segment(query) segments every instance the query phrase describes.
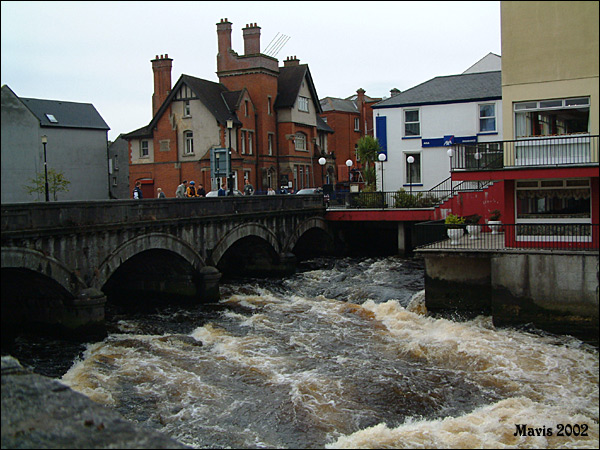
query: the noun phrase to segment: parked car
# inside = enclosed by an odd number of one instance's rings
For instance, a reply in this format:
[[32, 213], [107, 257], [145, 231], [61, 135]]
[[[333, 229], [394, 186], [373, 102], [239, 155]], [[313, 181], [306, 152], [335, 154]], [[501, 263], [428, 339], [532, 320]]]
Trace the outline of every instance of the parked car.
[[302, 189], [301, 189], [295, 194], [299, 195], [303, 195], [322, 194], [323, 192], [324, 191], [320, 188], [304, 188]]
[[[206, 197], [217, 197], [218, 195], [218, 190], [214, 190], [209, 192], [206, 194]], [[234, 196], [243, 196], [242, 192], [241, 192], [238, 190], [234, 190]], [[231, 195], [230, 194], [230, 192], [228, 189], [227, 191], [227, 196]]]

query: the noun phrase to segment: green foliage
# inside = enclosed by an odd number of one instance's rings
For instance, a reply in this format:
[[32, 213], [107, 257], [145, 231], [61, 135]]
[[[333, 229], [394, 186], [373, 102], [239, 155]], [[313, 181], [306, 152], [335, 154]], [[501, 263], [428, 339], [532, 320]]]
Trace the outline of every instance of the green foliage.
[[474, 214], [465, 218], [465, 222], [468, 224], [474, 225], [478, 224], [482, 216], [477, 214]]
[[435, 196], [429, 193], [424, 195], [423, 192], [419, 192], [412, 194], [412, 195], [403, 188], [400, 188], [394, 195], [394, 203], [396, 208], [423, 208], [435, 206], [438, 202]]
[[498, 209], [494, 209], [496, 210], [491, 211], [490, 219], [489, 220], [493, 221], [497, 221], [500, 219], [501, 213]]
[[[68, 192], [70, 181], [66, 179], [63, 173], [55, 170], [56, 169], [48, 169], [48, 190], [54, 201], [57, 201], [57, 192]], [[29, 184], [22, 186], [29, 195], [36, 194], [40, 194], [45, 199], [45, 172], [39, 172], [36, 177], [29, 179]]]
[[459, 227], [465, 223], [465, 218], [453, 214], [449, 214], [446, 218], [445, 220], [445, 224], [450, 226], [451, 227]]
[[360, 138], [357, 143], [357, 155], [364, 167], [363, 172], [363, 176], [367, 185], [374, 185], [376, 181], [375, 165], [374, 163], [377, 159], [378, 153], [382, 150], [376, 138], [367, 135]]

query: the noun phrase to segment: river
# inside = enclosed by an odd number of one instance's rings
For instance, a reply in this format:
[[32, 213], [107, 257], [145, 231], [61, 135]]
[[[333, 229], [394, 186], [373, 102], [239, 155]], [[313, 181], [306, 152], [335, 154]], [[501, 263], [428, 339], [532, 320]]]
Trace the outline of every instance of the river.
[[126, 418], [158, 430], [194, 448], [598, 448], [599, 392], [598, 388], [599, 350], [571, 337], [552, 335], [530, 329], [495, 328], [488, 316], [465, 321], [427, 316], [424, 306], [423, 268], [420, 260], [395, 257], [374, 258], [319, 258], [303, 264], [299, 273], [281, 280], [232, 280], [221, 284], [221, 303], [207, 307], [162, 307], [145, 314], [109, 311], [110, 334], [101, 342], [63, 348], [70, 356], [48, 369], [49, 342], [38, 344], [42, 350], [25, 362], [54, 374], [58, 379], [94, 400], [117, 410]]

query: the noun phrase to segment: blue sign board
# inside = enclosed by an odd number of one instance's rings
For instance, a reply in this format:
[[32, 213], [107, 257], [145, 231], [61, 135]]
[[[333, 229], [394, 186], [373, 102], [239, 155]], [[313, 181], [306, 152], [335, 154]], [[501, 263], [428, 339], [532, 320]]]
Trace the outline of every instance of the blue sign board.
[[381, 153], [385, 153], [387, 157], [387, 127], [386, 116], [378, 117], [377, 115], [376, 120], [376, 136], [375, 136], [379, 143], [381, 149]]
[[422, 148], [431, 147], [438, 147], [451, 146], [457, 144], [470, 144], [477, 143], [477, 136], [466, 136], [460, 137], [449, 135], [442, 138], [422, 138]]

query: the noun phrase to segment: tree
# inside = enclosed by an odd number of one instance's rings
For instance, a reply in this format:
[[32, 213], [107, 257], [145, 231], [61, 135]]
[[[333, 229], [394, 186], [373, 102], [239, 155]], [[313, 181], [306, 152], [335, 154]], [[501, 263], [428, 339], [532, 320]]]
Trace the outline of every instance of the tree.
[[377, 159], [378, 155], [382, 150], [377, 139], [372, 136], [367, 135], [360, 138], [357, 143], [357, 156], [364, 166], [363, 174], [365, 181], [368, 186], [375, 186], [376, 182], [375, 162]]
[[[51, 193], [55, 202], [57, 199], [56, 194], [63, 191], [67, 192], [69, 189], [68, 185], [71, 183], [62, 173], [53, 169], [48, 169], [48, 187], [49, 193]], [[28, 185], [23, 186], [23, 187], [29, 195], [37, 193], [38, 194], [45, 195], [45, 173], [41, 172], [35, 177], [30, 179]]]

